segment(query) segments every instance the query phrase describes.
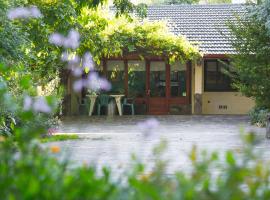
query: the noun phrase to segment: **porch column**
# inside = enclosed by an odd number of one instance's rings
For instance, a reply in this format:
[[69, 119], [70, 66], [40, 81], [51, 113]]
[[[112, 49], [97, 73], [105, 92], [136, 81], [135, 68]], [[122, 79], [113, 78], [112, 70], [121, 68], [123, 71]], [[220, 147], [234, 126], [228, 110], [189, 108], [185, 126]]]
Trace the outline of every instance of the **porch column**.
[[194, 63], [194, 97], [194, 114], [202, 114], [202, 102], [203, 84], [203, 61], [201, 58]]

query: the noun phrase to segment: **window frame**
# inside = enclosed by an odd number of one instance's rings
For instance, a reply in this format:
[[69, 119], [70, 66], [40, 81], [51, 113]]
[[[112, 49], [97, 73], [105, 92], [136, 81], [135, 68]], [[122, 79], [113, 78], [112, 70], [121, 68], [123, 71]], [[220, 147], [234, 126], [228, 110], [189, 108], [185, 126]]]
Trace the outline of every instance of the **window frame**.
[[[224, 62], [230, 65], [230, 63], [229, 59], [224, 58], [222, 59], [216, 59], [212, 58], [214, 59], [204, 59], [204, 92], [232, 92], [236, 91], [236, 90], [232, 88], [231, 83], [232, 83], [231, 78], [227, 76], [228, 79], [225, 83], [224, 81], [221, 88], [220, 85], [218, 85], [214, 88], [209, 88], [209, 86], [207, 83], [207, 71], [208, 65], [207, 67], [207, 62], [215, 62], [216, 64], [216, 72], [218, 73], [220, 73], [215, 76], [216, 80], [216, 84], [218, 81], [218, 76], [219, 78], [221, 73], [222, 75], [221, 69], [222, 67], [221, 62]], [[227, 86], [228, 83], [229, 86]], [[226, 82], [227, 84], [225, 84]]]

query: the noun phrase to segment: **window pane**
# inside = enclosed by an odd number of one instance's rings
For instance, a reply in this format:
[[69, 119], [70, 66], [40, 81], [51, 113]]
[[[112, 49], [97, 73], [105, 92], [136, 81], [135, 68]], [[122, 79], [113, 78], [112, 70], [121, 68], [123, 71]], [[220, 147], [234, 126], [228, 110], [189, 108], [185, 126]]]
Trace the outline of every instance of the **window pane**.
[[220, 61], [216, 59], [214, 60], [209, 60], [205, 61], [205, 90], [212, 91], [231, 91], [232, 89], [230, 85], [230, 77], [223, 72], [228, 68], [228, 61], [225, 60], [221, 61]]
[[227, 72], [229, 67], [228, 64], [229, 64], [228, 61], [222, 60], [223, 61], [218, 61], [218, 63], [220, 78], [218, 79], [218, 83], [222, 89], [223, 88], [225, 90], [230, 90], [231, 88], [231, 81], [230, 77], [226, 74], [226, 70]]
[[166, 70], [165, 62], [151, 62], [150, 65], [150, 96], [153, 97], [165, 97], [166, 95], [166, 75], [165, 68]]
[[146, 74], [145, 61], [128, 61], [128, 95], [132, 97], [143, 97], [145, 96], [145, 92]]
[[217, 67], [217, 62], [215, 61], [207, 61], [206, 64], [207, 62], [206, 68], [207, 66], [206, 71], [206, 78], [207, 76], [206, 83], [208, 88], [211, 89], [215, 88], [216, 86], [217, 78], [218, 74]]
[[186, 96], [186, 65], [179, 62], [177, 62], [171, 65], [171, 67], [170, 78], [171, 76], [171, 96], [173, 97], [177, 97]]
[[111, 92], [113, 93], [117, 93], [122, 94], [125, 92], [124, 85], [124, 62], [122, 61], [108, 61], [107, 66], [108, 80], [111, 82], [112, 86]]

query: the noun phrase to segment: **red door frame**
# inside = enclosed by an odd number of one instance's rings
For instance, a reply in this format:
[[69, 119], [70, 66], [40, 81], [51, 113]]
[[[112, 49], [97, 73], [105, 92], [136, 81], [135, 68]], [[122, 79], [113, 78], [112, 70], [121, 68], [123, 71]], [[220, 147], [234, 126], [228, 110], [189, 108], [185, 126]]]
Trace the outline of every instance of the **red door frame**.
[[[186, 97], [171, 97], [170, 90], [170, 65], [168, 61], [160, 58], [145, 58], [146, 76], [146, 81], [145, 86], [146, 84], [145, 98], [137, 98], [134, 100], [138, 103], [146, 103], [147, 107], [147, 114], [169, 114], [169, 111], [170, 105], [177, 104], [186, 105], [191, 103], [191, 69], [192, 69], [191, 65], [191, 61], [186, 62]], [[156, 98], [150, 97], [149, 88], [150, 90], [150, 62], [152, 62], [153, 61], [165, 61], [166, 69], [166, 96], [164, 97]], [[124, 82], [125, 94], [127, 97], [128, 93], [128, 60], [141, 60], [139, 59], [135, 57], [136, 58], [120, 58], [104, 59], [103, 62], [104, 71], [104, 75], [107, 76], [107, 61], [110, 60], [123, 60], [125, 68], [124, 67], [125, 75]], [[159, 102], [161, 107], [159, 111], [151, 111], [151, 103], [158, 105]]]
[[166, 96], [164, 97], [151, 97], [150, 94], [150, 71], [151, 62], [158, 61], [165, 61], [163, 60], [155, 60], [151, 59], [146, 61], [146, 86], [147, 106], [147, 114], [154, 114], [152, 115], [158, 114], [160, 115], [165, 114], [169, 114], [169, 102], [168, 100], [170, 96], [170, 77], [170, 66], [166, 61], [165, 64], [165, 72], [166, 76], [165, 81], [166, 88], [165, 89]]

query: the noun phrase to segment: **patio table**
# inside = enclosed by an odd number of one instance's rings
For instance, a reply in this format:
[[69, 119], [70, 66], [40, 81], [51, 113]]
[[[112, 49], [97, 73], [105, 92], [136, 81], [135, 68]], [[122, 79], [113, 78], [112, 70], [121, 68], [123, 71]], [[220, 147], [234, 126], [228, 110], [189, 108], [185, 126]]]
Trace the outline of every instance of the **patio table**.
[[[125, 96], [126, 95], [115, 95], [111, 94], [113, 95], [108, 95], [114, 98], [118, 109], [119, 115], [122, 116], [123, 112], [122, 114], [121, 98]], [[97, 95], [87, 95], [85, 96], [89, 97], [90, 101], [89, 114], [90, 117], [92, 115], [94, 106], [97, 98], [99, 96]]]
[[96, 100], [98, 96], [99, 95], [87, 95], [85, 96], [89, 97], [90, 101], [89, 112], [89, 116], [91, 116], [93, 112], [93, 110]]
[[108, 95], [114, 98], [118, 109], [119, 114], [121, 117], [123, 113], [122, 113], [121, 98], [125, 96], [126, 95]]

